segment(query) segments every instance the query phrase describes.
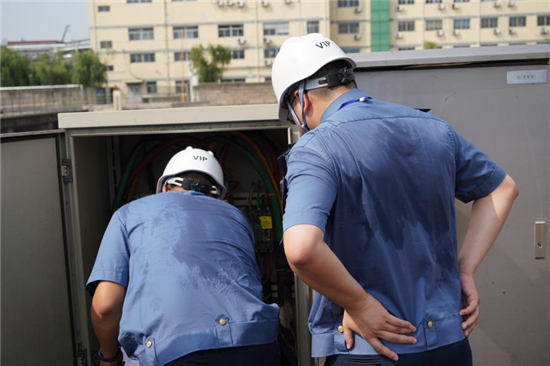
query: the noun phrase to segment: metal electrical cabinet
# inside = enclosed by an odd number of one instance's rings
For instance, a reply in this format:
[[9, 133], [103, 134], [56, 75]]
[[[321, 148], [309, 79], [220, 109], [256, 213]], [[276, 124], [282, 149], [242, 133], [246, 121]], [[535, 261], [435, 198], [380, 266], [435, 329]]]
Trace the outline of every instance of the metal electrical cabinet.
[[[38, 136], [21, 134], [2, 136], [2, 343], [13, 347], [2, 351], [2, 363], [24, 356], [26, 337], [36, 334], [38, 339], [56, 339], [56, 345], [66, 350], [68, 360], [56, 364], [88, 364], [97, 345], [89, 320], [90, 298], [83, 289], [111, 214], [125, 167], [139, 142], [179, 138], [184, 147], [186, 137], [212, 143], [218, 137], [230, 139], [233, 132], [242, 132], [258, 141], [266, 141], [281, 152], [299, 137], [295, 129], [277, 120], [276, 105], [252, 106], [213, 107], [61, 114], [58, 125], [64, 130]], [[550, 268], [547, 228], [550, 217], [550, 89], [547, 79], [549, 68], [550, 46], [507, 47], [362, 54], [353, 55], [358, 64], [357, 77], [358, 86], [374, 98], [427, 109], [452, 123], [456, 130], [494, 158], [517, 182], [521, 193], [502, 233], [476, 275], [483, 302], [480, 322], [471, 339], [476, 365], [549, 365], [550, 361]], [[307, 316], [313, 292], [290, 274], [286, 282], [274, 284], [272, 293], [287, 297], [281, 307], [283, 328], [288, 327], [283, 352], [292, 364], [311, 365]], [[234, 193], [234, 204], [243, 206], [259, 176], [250, 162], [237, 148], [230, 148], [226, 158], [227, 167], [241, 183]], [[174, 149], [161, 153], [134, 186], [134, 198], [151, 192], [151, 177], [158, 177]], [[51, 171], [39, 177], [47, 181], [48, 192], [33, 192], [28, 180], [18, 186], [19, 181], [29, 178], [24, 167]], [[43, 299], [43, 316], [55, 319], [56, 328], [47, 322], [28, 328], [40, 315], [25, 317], [26, 312], [35, 311], [27, 303]], [[457, 214], [460, 240], [465, 233], [470, 207], [457, 202]], [[27, 275], [25, 264], [33, 267], [32, 278], [43, 276], [44, 286], [22, 279], [6, 288], [5, 280]], [[42, 288], [39, 299], [20, 294]], [[29, 354], [21, 364], [34, 365], [38, 359]], [[542, 252], [535, 241], [535, 222], [547, 223], [537, 225]], [[45, 341], [34, 349], [47, 352], [52, 346]], [[51, 263], [58, 272], [39, 266], [42, 262]], [[46, 227], [26, 224], [26, 220], [33, 223], [51, 223]], [[7, 211], [19, 214], [10, 218]]]

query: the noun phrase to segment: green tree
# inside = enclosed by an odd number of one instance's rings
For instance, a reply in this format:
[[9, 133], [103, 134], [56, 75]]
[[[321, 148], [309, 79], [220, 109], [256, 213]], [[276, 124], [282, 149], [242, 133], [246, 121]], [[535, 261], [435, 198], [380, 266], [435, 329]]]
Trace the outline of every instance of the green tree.
[[71, 65], [63, 59], [63, 53], [59, 52], [54, 54], [43, 54], [39, 55], [34, 65], [34, 70], [37, 80], [37, 84], [42, 85], [58, 85], [69, 84], [71, 81]]
[[424, 49], [434, 49], [438, 48], [438, 45], [434, 42], [429, 41], [425, 41], [424, 44]]
[[230, 49], [221, 45], [214, 46], [209, 44], [208, 49], [207, 56], [205, 56], [204, 47], [201, 45], [192, 47], [190, 57], [194, 68], [198, 74], [200, 82], [217, 82], [222, 76], [224, 68], [231, 60], [231, 54]]
[[1, 74], [0, 85], [5, 87], [14, 86], [26, 86], [31, 85], [32, 70], [30, 62], [26, 57], [22, 56], [6, 47], [0, 47], [0, 66]]
[[97, 87], [107, 82], [106, 68], [97, 55], [93, 51], [89, 50], [90, 51], [74, 53], [72, 58], [73, 62], [72, 73], [72, 79], [73, 83], [82, 85], [86, 87]]

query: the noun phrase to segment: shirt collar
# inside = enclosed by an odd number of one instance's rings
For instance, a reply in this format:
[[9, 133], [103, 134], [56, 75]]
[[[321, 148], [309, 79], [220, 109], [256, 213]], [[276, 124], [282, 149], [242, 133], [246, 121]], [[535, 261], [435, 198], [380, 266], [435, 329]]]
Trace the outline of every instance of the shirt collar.
[[321, 118], [321, 123], [330, 117], [336, 112], [337, 112], [342, 104], [348, 101], [356, 99], [363, 97], [369, 97], [366, 93], [359, 89], [352, 89], [341, 95], [335, 100], [330, 104], [324, 112]]

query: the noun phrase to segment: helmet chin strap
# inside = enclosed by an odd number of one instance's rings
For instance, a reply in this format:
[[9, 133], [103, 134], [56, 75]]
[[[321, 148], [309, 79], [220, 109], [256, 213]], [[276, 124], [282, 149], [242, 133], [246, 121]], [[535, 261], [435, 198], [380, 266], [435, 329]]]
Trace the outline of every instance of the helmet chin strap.
[[290, 114], [294, 122], [301, 130], [304, 134], [310, 130], [307, 125], [306, 119], [306, 115], [304, 110], [303, 95], [304, 97], [305, 88], [306, 80], [300, 82], [298, 90], [299, 95], [300, 107], [302, 114], [302, 123], [296, 114], [289, 101], [287, 99], [287, 106]]

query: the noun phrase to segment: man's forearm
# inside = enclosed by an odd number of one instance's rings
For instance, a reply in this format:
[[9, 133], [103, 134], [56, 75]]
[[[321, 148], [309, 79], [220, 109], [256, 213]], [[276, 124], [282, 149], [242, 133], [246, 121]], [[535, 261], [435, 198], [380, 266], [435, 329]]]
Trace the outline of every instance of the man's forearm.
[[459, 254], [459, 265], [460, 273], [473, 276], [476, 272], [477, 268], [493, 244], [501, 230], [507, 218], [513, 203], [518, 194], [518, 191], [514, 181], [507, 175], [505, 180], [489, 195], [475, 201], [471, 212], [468, 230]]
[[300, 225], [286, 230], [284, 239], [286, 256], [293, 271], [308, 285], [345, 309], [353, 309], [359, 306], [360, 302], [366, 300], [366, 292], [361, 286], [349, 273], [340, 261], [323, 240], [323, 234], [321, 230], [311, 225]]
[[95, 333], [99, 341], [102, 352], [105, 357], [111, 357], [118, 353], [118, 340], [120, 315], [114, 314], [110, 314], [109, 316], [100, 318], [92, 309], [92, 322]]
[[109, 358], [117, 354], [118, 350], [118, 344], [119, 324], [122, 314], [123, 304], [125, 293], [125, 288], [117, 283], [102, 281], [98, 285], [92, 300], [91, 316], [91, 320], [103, 354], [105, 357]]

